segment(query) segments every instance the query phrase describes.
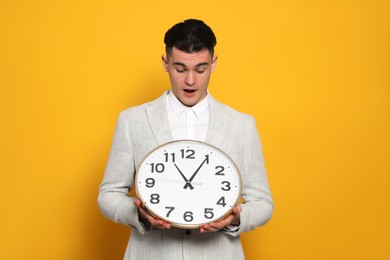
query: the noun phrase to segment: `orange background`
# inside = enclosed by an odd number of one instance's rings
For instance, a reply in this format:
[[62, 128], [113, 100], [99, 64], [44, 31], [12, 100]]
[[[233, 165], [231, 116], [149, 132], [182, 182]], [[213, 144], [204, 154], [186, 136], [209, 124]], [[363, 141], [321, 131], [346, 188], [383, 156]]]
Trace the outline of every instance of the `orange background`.
[[390, 121], [390, 1], [355, 1], [203, 1], [190, 2], [176, 1], [62, 1], [4, 1], [0, 2], [0, 171], [1, 177], [0, 200], [0, 259], [122, 259], [130, 229], [104, 219], [98, 210], [96, 200], [98, 186], [102, 178], [118, 113], [123, 109], [154, 99], [169, 87], [168, 75], [162, 69], [160, 56], [164, 52], [163, 37], [166, 30], [175, 23], [191, 17], [205, 20], [215, 31], [218, 41], [216, 52], [219, 56], [217, 68], [212, 77], [210, 91], [215, 98], [241, 111], [255, 116], [262, 139], [268, 175], [275, 202], [275, 215], [268, 225], [243, 235], [242, 239], [247, 259], [281, 260], [286, 259], [390, 259]]

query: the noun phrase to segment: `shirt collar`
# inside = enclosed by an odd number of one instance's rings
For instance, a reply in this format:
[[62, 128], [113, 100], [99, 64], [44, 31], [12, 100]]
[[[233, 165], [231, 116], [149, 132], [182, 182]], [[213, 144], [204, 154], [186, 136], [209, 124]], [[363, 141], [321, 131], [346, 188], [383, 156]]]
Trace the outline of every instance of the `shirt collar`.
[[211, 98], [208, 92], [206, 96], [206, 97], [198, 103], [192, 107], [188, 107], [182, 104], [173, 93], [172, 91], [169, 91], [168, 96], [168, 101], [173, 110], [179, 115], [180, 115], [188, 109], [191, 109], [197, 117], [198, 117], [209, 108], [210, 98]]

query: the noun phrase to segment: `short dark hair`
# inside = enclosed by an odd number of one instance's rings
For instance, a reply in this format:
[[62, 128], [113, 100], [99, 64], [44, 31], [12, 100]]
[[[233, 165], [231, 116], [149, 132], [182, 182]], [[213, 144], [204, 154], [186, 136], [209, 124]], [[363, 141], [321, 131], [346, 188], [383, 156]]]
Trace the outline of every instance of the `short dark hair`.
[[165, 35], [164, 42], [166, 46], [166, 51], [167, 55], [170, 55], [173, 47], [175, 47], [180, 50], [189, 53], [197, 52], [206, 49], [210, 51], [211, 55], [215, 54], [214, 53], [214, 48], [216, 44], [216, 38], [211, 28], [202, 21], [194, 19], [188, 19], [183, 22], [178, 23], [168, 30]]

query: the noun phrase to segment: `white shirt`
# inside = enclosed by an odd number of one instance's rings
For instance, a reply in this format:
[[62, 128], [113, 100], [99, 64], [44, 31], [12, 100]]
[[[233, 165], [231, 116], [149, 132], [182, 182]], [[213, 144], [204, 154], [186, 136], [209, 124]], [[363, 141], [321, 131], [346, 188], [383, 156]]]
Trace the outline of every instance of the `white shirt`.
[[173, 139], [174, 140], [190, 139], [191, 140], [205, 141], [207, 135], [209, 124], [209, 99], [211, 98], [208, 93], [205, 98], [195, 105], [191, 107], [188, 107], [182, 104], [173, 93], [172, 91], [169, 91], [167, 98], [167, 104], [168, 118]]
[[[207, 135], [209, 124], [209, 120], [210, 110], [209, 105], [211, 97], [208, 93], [206, 97], [193, 107], [188, 107], [182, 104], [173, 93], [172, 91], [169, 91], [167, 98], [167, 104], [168, 118], [172, 134], [173, 140], [191, 139], [192, 140], [205, 141]], [[239, 228], [239, 226], [229, 225], [225, 227], [225, 231], [236, 232]]]

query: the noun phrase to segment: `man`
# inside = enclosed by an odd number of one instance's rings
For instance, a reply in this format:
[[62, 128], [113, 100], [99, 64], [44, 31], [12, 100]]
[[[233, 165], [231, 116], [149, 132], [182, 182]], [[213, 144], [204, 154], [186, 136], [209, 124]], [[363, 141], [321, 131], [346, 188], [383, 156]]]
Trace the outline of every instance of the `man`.
[[[120, 114], [115, 132], [111, 151], [103, 181], [100, 185], [98, 203], [103, 214], [115, 222], [131, 226], [133, 230], [125, 254], [125, 259], [235, 259], [245, 259], [239, 236], [242, 232], [246, 232], [264, 224], [271, 218], [273, 211], [273, 204], [266, 176], [259, 137], [257, 131], [254, 118], [236, 111], [212, 98], [207, 89], [211, 73], [215, 70], [217, 56], [214, 56], [215, 36], [211, 29], [203, 22], [199, 20], [190, 19], [172, 26], [165, 35], [166, 55], [162, 56], [163, 68], [168, 72], [172, 90], [165, 92], [158, 100], [125, 110]], [[242, 179], [242, 197], [244, 201], [241, 205], [234, 207], [232, 214], [223, 220], [201, 226], [198, 230], [186, 230], [173, 227], [169, 223], [151, 216], [141, 205], [140, 199], [129, 197], [129, 192], [133, 185], [136, 168], [145, 155], [157, 146], [173, 140], [192, 139], [206, 142], [219, 148], [229, 155], [236, 163], [240, 171]]]

